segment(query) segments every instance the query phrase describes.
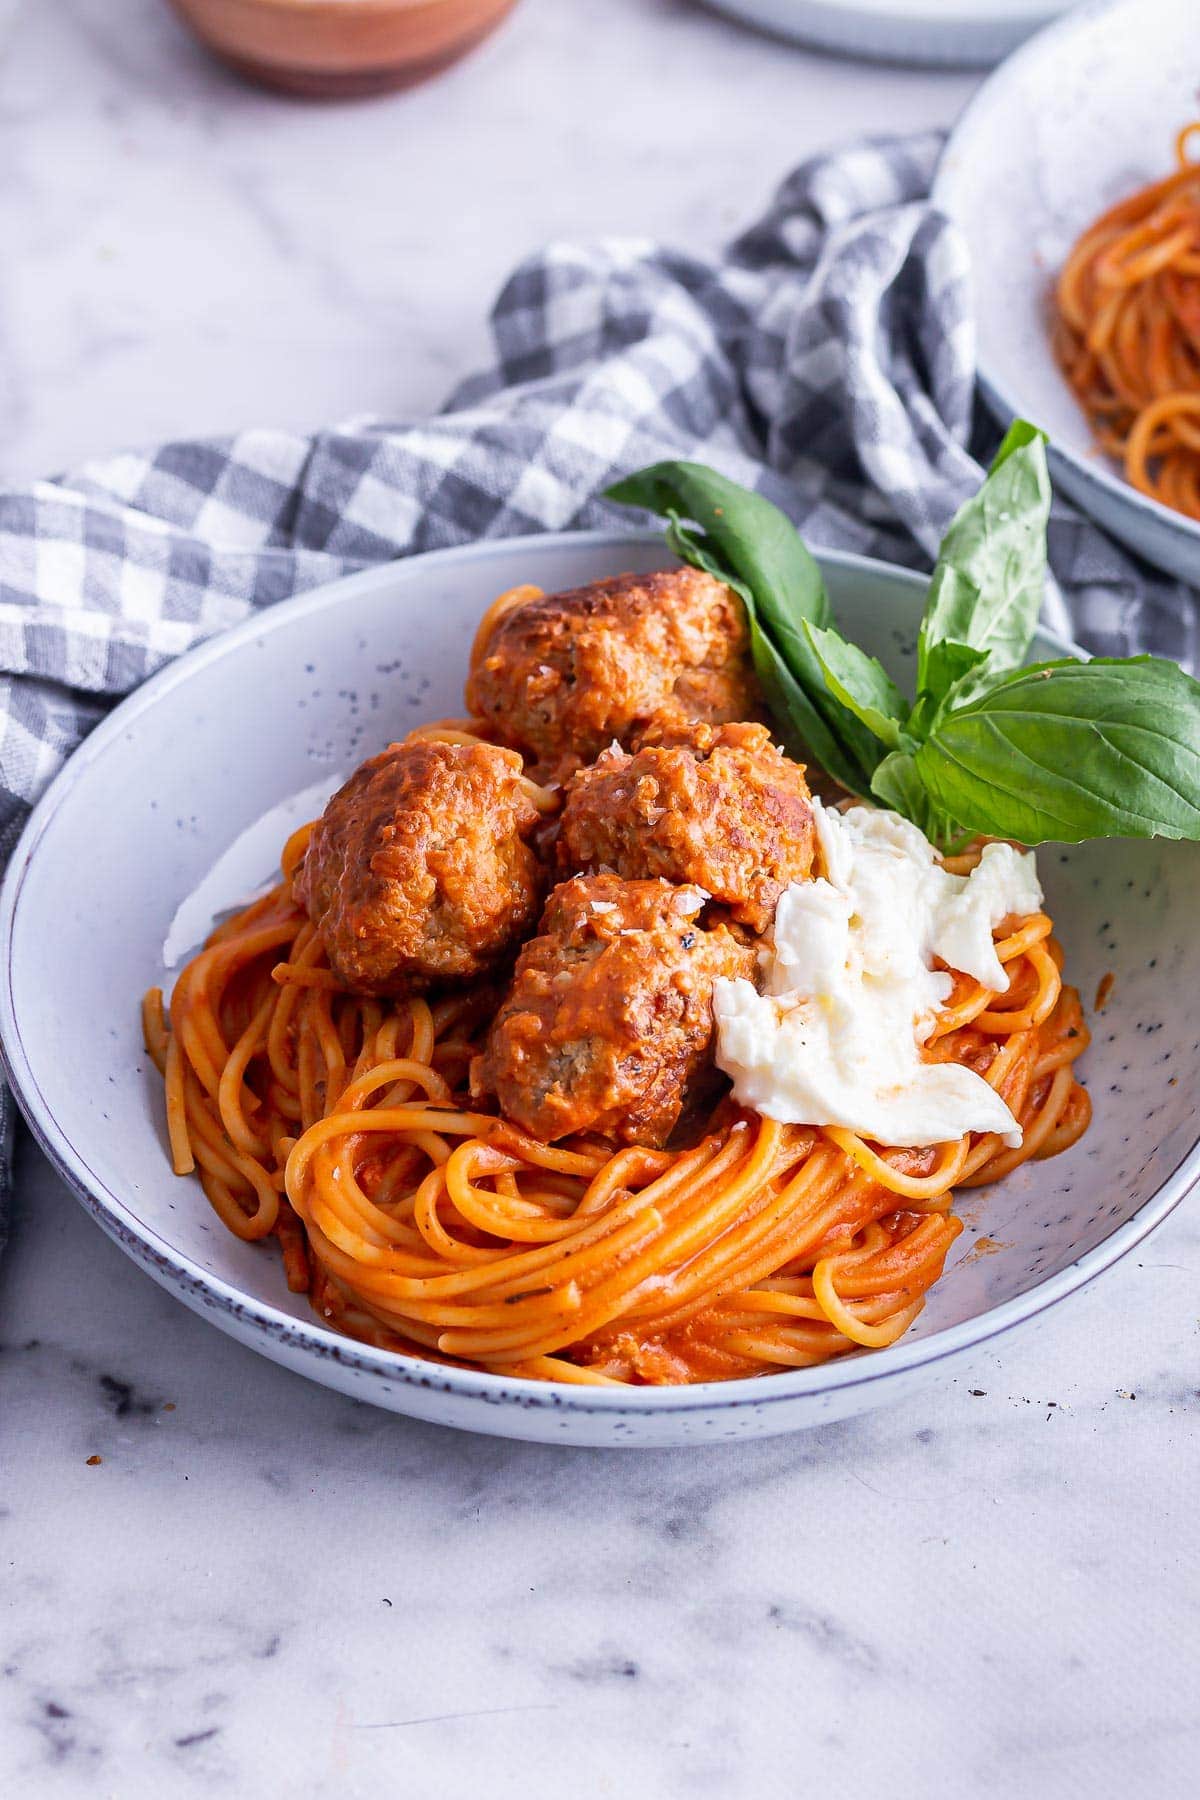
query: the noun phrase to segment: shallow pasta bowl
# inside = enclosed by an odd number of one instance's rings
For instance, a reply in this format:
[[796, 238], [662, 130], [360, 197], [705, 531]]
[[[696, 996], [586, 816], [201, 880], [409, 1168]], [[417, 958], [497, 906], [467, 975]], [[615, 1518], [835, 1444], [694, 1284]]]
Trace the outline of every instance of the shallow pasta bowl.
[[[500, 1435], [580, 1444], [658, 1446], [766, 1435], [839, 1419], [948, 1376], [979, 1344], [1041, 1313], [1126, 1253], [1183, 1195], [1200, 1172], [1200, 1082], [1193, 1000], [1200, 964], [1193, 922], [1200, 853], [1194, 845], [1107, 845], [1040, 853], [1043, 878], [1073, 979], [1089, 1001], [1104, 973], [1115, 970], [1116, 986], [1082, 1070], [1099, 1099], [1093, 1130], [1063, 1158], [1022, 1168], [996, 1187], [964, 1196], [968, 1227], [916, 1327], [894, 1347], [779, 1376], [681, 1389], [593, 1389], [509, 1379], [361, 1346], [328, 1330], [285, 1285], [275, 1247], [244, 1244], [224, 1231], [194, 1180], [174, 1178], [167, 1164], [161, 1086], [141, 1047], [138, 1000], [201, 941], [214, 914], [246, 898], [271, 872], [284, 838], [360, 759], [421, 720], [458, 712], [468, 647], [481, 611], [499, 591], [526, 581], [554, 590], [666, 561], [660, 537], [643, 534], [576, 534], [482, 543], [372, 570], [272, 609], [171, 666], [130, 698], [88, 739], [32, 815], [0, 892], [0, 1030], [8, 1071], [27, 1119], [53, 1162], [101, 1226], [153, 1277], [222, 1329], [273, 1360], [353, 1396], [424, 1419]], [[848, 555], [820, 558], [842, 625], [905, 681], [926, 586], [918, 577]], [[1063, 648], [1043, 637], [1033, 653], [1052, 656]]]
[[1047, 303], [1051, 282], [1080, 234], [1109, 206], [1172, 170], [1175, 134], [1197, 115], [1199, 24], [1195, 0], [1092, 0], [1038, 34], [982, 85], [950, 135], [932, 197], [963, 231], [971, 258], [979, 378], [984, 398], [1003, 426], [1022, 416], [1048, 431], [1053, 484], [1133, 550], [1193, 585], [1200, 574], [1200, 525], [1131, 487], [1116, 464], [1097, 450], [1092, 428], [1055, 362], [1049, 339]]

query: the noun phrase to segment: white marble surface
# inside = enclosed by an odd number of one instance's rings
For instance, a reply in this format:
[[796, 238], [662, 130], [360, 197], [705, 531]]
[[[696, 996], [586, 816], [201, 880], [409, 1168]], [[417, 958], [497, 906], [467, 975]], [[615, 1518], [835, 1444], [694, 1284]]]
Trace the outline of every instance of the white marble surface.
[[[181, 1309], [103, 1240], [27, 1144], [19, 1161], [15, 1237], [0, 1272], [0, 1792], [16, 1797], [363, 1796], [794, 1796], [816, 1781], [833, 1791], [928, 1797], [1191, 1795], [1198, 1785], [1200, 1209], [1188, 1204], [1125, 1266], [925, 1399], [816, 1435], [706, 1453], [604, 1455], [464, 1438], [366, 1410], [263, 1363]], [[554, 232], [657, 232], [702, 247], [730, 232], [799, 156], [850, 131], [948, 122], [969, 86], [963, 78], [857, 68], [760, 41], [687, 5], [648, 0], [527, 0], [505, 32], [440, 84], [396, 100], [312, 109], [250, 93], [200, 59], [156, 0], [27, 0], [0, 65], [0, 349], [3, 476], [19, 478], [123, 442], [265, 420], [302, 424], [367, 409], [417, 413], [480, 353], [488, 295], [513, 259]]]

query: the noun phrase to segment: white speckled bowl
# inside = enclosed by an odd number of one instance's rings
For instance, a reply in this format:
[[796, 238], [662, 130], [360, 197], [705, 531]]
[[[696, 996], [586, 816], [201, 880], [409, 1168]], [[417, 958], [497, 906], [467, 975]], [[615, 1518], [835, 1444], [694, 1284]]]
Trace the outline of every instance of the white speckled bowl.
[[[583, 534], [492, 542], [387, 566], [276, 607], [163, 671], [96, 729], [36, 810], [11, 862], [0, 898], [0, 1040], [23, 1111], [50, 1157], [103, 1228], [155, 1278], [215, 1324], [268, 1357], [324, 1383], [405, 1414], [496, 1434], [584, 1444], [656, 1446], [770, 1434], [840, 1418], [948, 1376], [971, 1349], [1053, 1304], [1125, 1253], [1181, 1198], [1200, 1170], [1195, 894], [1200, 886], [1200, 853], [1195, 846], [1111, 845], [1041, 856], [1042, 875], [1068, 951], [1068, 972], [1089, 1000], [1105, 970], [1118, 977], [1084, 1070], [1100, 1102], [1093, 1132], [1064, 1158], [1022, 1169], [996, 1188], [964, 1197], [968, 1229], [916, 1329], [893, 1348], [767, 1379], [673, 1390], [591, 1390], [502, 1379], [362, 1347], [330, 1332], [286, 1289], [274, 1247], [242, 1244], [223, 1230], [194, 1181], [174, 1178], [167, 1165], [160, 1083], [141, 1050], [137, 1002], [146, 985], [164, 980], [163, 944], [184, 952], [206, 926], [194, 913], [171, 929], [181, 903], [207, 882], [201, 914], [235, 902], [272, 870], [284, 830], [278, 811], [291, 795], [312, 794], [418, 719], [458, 711], [469, 640], [483, 608], [496, 593], [523, 580], [554, 589], [665, 561], [660, 538], [646, 535]], [[919, 578], [853, 557], [820, 558], [844, 626], [905, 680], [925, 587]]]
[[1094, 0], [1038, 34], [983, 84], [951, 134], [932, 197], [964, 230], [972, 260], [980, 383], [985, 398], [1002, 425], [1021, 415], [1044, 427], [1051, 439], [1050, 463], [1055, 484], [1130, 548], [1193, 585], [1200, 577], [1200, 526], [1131, 488], [1113, 462], [1096, 451], [1092, 431], [1050, 353], [1046, 307], [1050, 282], [1082, 230], [1108, 205], [1171, 170], [1175, 133], [1200, 111], [1200, 10], [1196, 0]]

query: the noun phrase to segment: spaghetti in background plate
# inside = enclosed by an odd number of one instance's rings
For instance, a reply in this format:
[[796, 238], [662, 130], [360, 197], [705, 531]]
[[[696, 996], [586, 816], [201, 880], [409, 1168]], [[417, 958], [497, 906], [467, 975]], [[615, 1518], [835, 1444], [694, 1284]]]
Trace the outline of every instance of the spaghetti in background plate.
[[[324, 1255], [314, 1258], [320, 1305], [288, 1290], [278, 1253], [230, 1233], [191, 1182], [171, 1175], [159, 1077], [141, 1047], [132, 999], [156, 973], [169, 991], [210, 916], [245, 903], [270, 877], [282, 840], [366, 755], [423, 723], [460, 714], [463, 668], [476, 624], [496, 594], [528, 582], [550, 592], [664, 564], [661, 537], [635, 533], [516, 540], [443, 553], [368, 573], [277, 608], [163, 672], [99, 728], [38, 808], [6, 880], [0, 926], [6, 974], [0, 1005], [7, 1062], [23, 1108], [47, 1151], [109, 1234], [187, 1304], [260, 1352], [344, 1391], [426, 1419], [508, 1435], [597, 1444], [667, 1444], [778, 1432], [847, 1415], [945, 1372], [983, 1340], [1041, 1311], [1123, 1253], [1187, 1190], [1196, 1170], [1194, 1034], [1187, 1016], [1197, 971], [1190, 907], [1200, 866], [1194, 846], [1120, 843], [1040, 852], [1041, 882], [1067, 942], [1070, 974], [1089, 1001], [1110, 969], [1117, 979], [1086, 1064], [1097, 1115], [1089, 1132], [1058, 1156], [1008, 1169], [994, 1142], [971, 1171], [1005, 1178], [959, 1198], [966, 1229], [953, 1240], [940, 1195], [886, 1193], [877, 1169], [851, 1174], [855, 1150], [716, 1106], [690, 1143], [658, 1148], [573, 1139], [561, 1155], [516, 1132], [497, 1147], [494, 1099], [457, 1119], [404, 1117], [395, 1142], [422, 1134], [390, 1201], [401, 1227], [412, 1192], [463, 1149], [494, 1158], [456, 1191], [494, 1211], [462, 1225], [438, 1184], [437, 1216], [466, 1257], [450, 1318], [420, 1319], [343, 1278], [329, 1318]], [[814, 1205], [814, 1156], [833, 1194], [871, 1191], [875, 1198], [813, 1283], [823, 1240], [772, 1248], [773, 1266], [737, 1289], [781, 1296], [701, 1334], [689, 1366], [635, 1368], [636, 1350], [590, 1338], [589, 1360], [577, 1363], [534, 1299], [489, 1298], [527, 1342], [496, 1346], [494, 1311], [467, 1312], [494, 1243], [497, 1205], [524, 1219], [517, 1258], [544, 1256], [587, 1198], [598, 1220], [624, 1209], [630, 1258], [677, 1220], [669, 1193], [643, 1198], [672, 1171], [714, 1201], [757, 1190], [769, 1206], [800, 1173]], [[427, 1023], [414, 1002], [346, 1001], [354, 1024], [333, 1026], [354, 1092], [331, 1117], [330, 1141], [352, 1136], [380, 1065], [399, 1111], [432, 1069], [457, 1097], [487, 1021], [434, 996]], [[852, 557], [818, 559], [843, 626], [905, 681], [926, 584]], [[271, 982], [270, 966], [322, 968], [304, 917], [282, 890], [257, 901], [269, 937], [239, 1006], [330, 1003], [325, 982]], [[1036, 1126], [1037, 1058], [1056, 1055], [1038, 1024], [1039, 1046], [1017, 1113]], [[1045, 961], [1006, 997], [1036, 1007], [1048, 991]], [[929, 1151], [888, 1154], [905, 1179], [929, 1180]], [[1001, 954], [1017, 967], [1046, 934], [1002, 936]], [[302, 1212], [317, 1189], [307, 1175], [295, 1192]], [[852, 1259], [877, 1264], [861, 1292]], [[346, 1226], [328, 1215], [321, 1251]], [[977, 995], [956, 987], [950, 1006], [973, 1005]], [[658, 1332], [667, 1358], [684, 1344]], [[223, 942], [254, 928], [244, 917]]]
[[[1171, 174], [1174, 137], [1197, 115], [1197, 16], [1194, 0], [1089, 0], [1037, 35], [984, 82], [953, 129], [935, 182], [933, 200], [959, 225], [972, 265], [978, 368], [983, 396], [1002, 425], [1021, 414], [1049, 431], [1054, 485], [1136, 552], [1192, 585], [1200, 557], [1200, 520], [1187, 516], [1196, 479], [1188, 456], [1179, 457], [1164, 482], [1156, 454], [1169, 441], [1158, 415], [1150, 415], [1127, 468], [1124, 458], [1130, 407], [1101, 417], [1096, 404], [1111, 401], [1087, 363], [1068, 353], [1067, 366], [1079, 384], [1083, 405], [1060, 363], [1064, 334], [1052, 328], [1053, 288], [1079, 241], [1107, 211]], [[1131, 401], [1146, 377], [1157, 381], [1161, 349], [1144, 358], [1133, 346], [1134, 311], [1125, 308], [1124, 343], [1112, 347], [1132, 378], [1125, 397]], [[1187, 413], [1176, 410], [1173, 436], [1186, 443], [1195, 435]], [[1169, 358], [1184, 367], [1192, 360], [1175, 336]], [[1067, 298], [1072, 312], [1084, 297], [1077, 279]], [[1089, 318], [1087, 301], [1076, 320]]]
[[1068, 256], [1054, 288], [1051, 330], [1062, 369], [1097, 434], [1097, 444], [1121, 463], [1128, 480], [1143, 493], [1200, 522], [1200, 166], [1195, 153], [1200, 144], [1200, 122], [1191, 122], [1176, 135], [1174, 168], [1159, 180], [1121, 199], [1088, 227]]

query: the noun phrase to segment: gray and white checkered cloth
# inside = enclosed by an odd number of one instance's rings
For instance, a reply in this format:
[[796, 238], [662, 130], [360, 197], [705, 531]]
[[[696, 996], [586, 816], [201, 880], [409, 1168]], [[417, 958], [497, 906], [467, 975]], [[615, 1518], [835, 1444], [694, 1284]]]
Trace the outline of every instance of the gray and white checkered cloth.
[[[518, 268], [493, 309], [495, 366], [465, 382], [435, 419], [355, 421], [310, 437], [269, 429], [115, 455], [54, 480], [0, 493], [0, 859], [7, 858], [31, 805], [102, 713], [164, 663], [255, 610], [368, 564], [481, 538], [627, 522], [629, 517], [594, 497], [617, 476], [664, 457], [693, 457], [767, 493], [793, 517], [810, 543], [926, 566], [954, 510], [975, 487], [997, 434], [974, 411], [974, 344], [965, 249], [954, 228], [927, 203], [941, 138], [929, 135], [859, 144], [801, 165], [784, 183], [764, 217], [711, 261], [638, 240], [555, 245]], [[1057, 620], [1092, 650], [1121, 654], [1148, 649], [1193, 664], [1198, 639], [1194, 594], [1141, 566], [1062, 503], [1051, 522]], [[12, 1138], [11, 1101], [4, 1095], [0, 1126], [0, 1242]]]

